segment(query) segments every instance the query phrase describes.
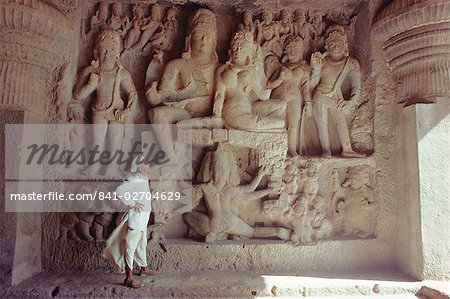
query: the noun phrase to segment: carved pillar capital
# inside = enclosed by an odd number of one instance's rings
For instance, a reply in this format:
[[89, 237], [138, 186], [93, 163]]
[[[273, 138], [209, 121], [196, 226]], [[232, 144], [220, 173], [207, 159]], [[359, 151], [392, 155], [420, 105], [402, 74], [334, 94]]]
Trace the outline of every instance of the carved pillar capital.
[[445, 0], [394, 0], [391, 4], [378, 13], [374, 20], [372, 31], [376, 39], [382, 43], [386, 58], [386, 63], [393, 72], [399, 84], [397, 93], [405, 104], [426, 103], [435, 102], [436, 98], [450, 96], [450, 49], [450, 2]]
[[73, 25], [61, 12], [49, 5], [39, 0], [5, 0], [0, 2], [0, 104], [33, 111], [37, 113], [43, 113], [47, 96], [48, 81], [53, 72], [67, 60], [67, 50], [71, 31], [73, 30]]

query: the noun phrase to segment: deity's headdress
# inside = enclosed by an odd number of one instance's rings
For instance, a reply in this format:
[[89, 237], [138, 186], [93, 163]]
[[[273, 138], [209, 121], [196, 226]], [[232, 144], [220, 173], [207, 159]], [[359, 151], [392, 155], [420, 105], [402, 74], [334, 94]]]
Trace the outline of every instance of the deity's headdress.
[[185, 53], [183, 53], [183, 58], [188, 58], [191, 54], [191, 47], [190, 43], [194, 31], [201, 29], [210, 33], [212, 36], [214, 50], [214, 54], [215, 58], [214, 59], [218, 60], [218, 56], [216, 51], [217, 39], [217, 29], [216, 18], [214, 14], [209, 10], [203, 8], [196, 11], [194, 15], [191, 18], [188, 23], [188, 27], [187, 34], [185, 41]]
[[333, 25], [328, 28], [325, 33], [325, 46], [328, 51], [328, 44], [331, 40], [338, 39], [343, 40], [345, 45], [345, 56], [349, 56], [348, 39], [347, 34], [343, 26], [339, 25]]

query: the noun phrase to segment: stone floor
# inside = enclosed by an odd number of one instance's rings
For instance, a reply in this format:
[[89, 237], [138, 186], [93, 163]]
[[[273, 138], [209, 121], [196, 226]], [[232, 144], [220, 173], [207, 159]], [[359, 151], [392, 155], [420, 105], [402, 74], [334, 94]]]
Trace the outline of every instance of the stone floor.
[[[123, 275], [116, 273], [94, 272], [80, 272], [42, 273], [14, 287], [0, 287], [0, 298], [119, 298], [178, 297], [197, 298], [204, 297], [225, 298], [236, 297], [240, 298], [257, 297], [276, 297], [343, 298], [359, 298], [363, 297], [372, 298], [450, 298], [444, 294], [450, 294], [450, 284], [446, 282], [427, 281], [415, 282], [401, 275], [381, 273], [367, 273], [363, 275], [340, 275], [340, 279], [288, 275], [244, 273], [240, 272], [217, 272], [210, 272], [175, 274], [163, 273], [150, 277], [138, 277], [139, 281], [145, 285], [140, 289], [130, 289], [121, 285]], [[423, 285], [433, 289], [423, 288]]]

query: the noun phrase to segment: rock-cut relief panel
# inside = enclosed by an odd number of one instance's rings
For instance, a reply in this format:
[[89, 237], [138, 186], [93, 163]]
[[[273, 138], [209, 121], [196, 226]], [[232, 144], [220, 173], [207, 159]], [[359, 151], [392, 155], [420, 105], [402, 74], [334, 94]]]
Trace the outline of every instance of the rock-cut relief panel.
[[[374, 166], [368, 156], [373, 152], [371, 104], [360, 97], [363, 87], [361, 65], [351, 54], [352, 15], [342, 8], [332, 8], [326, 11], [297, 9], [293, 11], [287, 8], [277, 12], [266, 8], [259, 14], [246, 11], [234, 25], [238, 30], [230, 35], [227, 59], [221, 62], [218, 43], [221, 32], [216, 24], [219, 16], [207, 9], [189, 11], [182, 7], [166, 7], [156, 4], [109, 4], [101, 2], [85, 20], [81, 34], [87, 45], [80, 52], [94, 58], [90, 66], [81, 65], [74, 91], [74, 99], [70, 106], [74, 124], [84, 121], [103, 124], [107, 129], [93, 135], [102, 143], [107, 138], [127, 136], [125, 132], [109, 132], [108, 124], [146, 122], [153, 124], [172, 124], [191, 127], [194, 147], [193, 210], [182, 216], [191, 238], [212, 242], [227, 239], [254, 238], [287, 240], [295, 245], [313, 243], [323, 239], [338, 237], [375, 237], [378, 206], [375, 194]], [[176, 151], [171, 141], [175, 138], [170, 130], [161, 130], [155, 133], [160, 146], [171, 158]], [[82, 218], [68, 215], [60, 222], [67, 224], [61, 235], [75, 238], [73, 228]], [[118, 142], [127, 143], [127, 138], [117, 138]], [[91, 97], [89, 107], [82, 101]], [[95, 173], [99, 169], [88, 169]]]

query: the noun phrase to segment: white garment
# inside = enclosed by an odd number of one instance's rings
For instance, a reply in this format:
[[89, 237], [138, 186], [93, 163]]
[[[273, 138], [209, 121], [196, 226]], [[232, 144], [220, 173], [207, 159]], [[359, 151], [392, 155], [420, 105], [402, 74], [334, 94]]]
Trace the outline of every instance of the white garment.
[[125, 258], [126, 263], [132, 270], [134, 265], [134, 260], [139, 267], [147, 267], [147, 230], [142, 231], [134, 229], [128, 228], [125, 240], [126, 245]]
[[143, 210], [139, 212], [132, 208], [128, 212], [128, 226], [129, 228], [141, 231], [146, 231], [150, 215], [151, 209], [151, 196], [149, 184], [147, 177], [138, 172], [132, 174], [128, 176], [125, 182], [123, 183], [116, 189], [117, 195], [122, 201], [122, 202], [128, 206], [133, 207], [137, 201], [138, 202], [144, 205]]

